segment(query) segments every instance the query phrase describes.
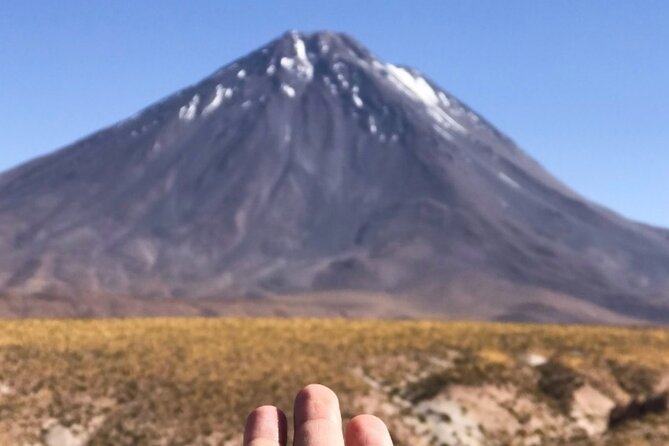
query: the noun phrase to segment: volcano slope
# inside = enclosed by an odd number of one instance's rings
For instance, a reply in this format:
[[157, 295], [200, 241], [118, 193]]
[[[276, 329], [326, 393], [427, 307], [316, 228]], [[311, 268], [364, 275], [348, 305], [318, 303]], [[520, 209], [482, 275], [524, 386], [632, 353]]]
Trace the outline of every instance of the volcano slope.
[[195, 84], [141, 111], [137, 115], [53, 153], [3, 173], [0, 183], [0, 313], [11, 316], [55, 316], [181, 314], [292, 314], [590, 322], [669, 322], [669, 232], [630, 221], [586, 200], [559, 182], [483, 118], [414, 69], [382, 62], [349, 36], [328, 32], [305, 34], [291, 31]]

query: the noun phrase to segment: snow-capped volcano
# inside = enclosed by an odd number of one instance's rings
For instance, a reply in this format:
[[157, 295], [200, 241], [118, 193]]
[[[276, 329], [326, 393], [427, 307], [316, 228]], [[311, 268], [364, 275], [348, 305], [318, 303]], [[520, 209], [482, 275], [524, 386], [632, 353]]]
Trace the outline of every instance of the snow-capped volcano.
[[0, 175], [0, 291], [0, 312], [12, 315], [117, 315], [174, 313], [325, 314], [619, 322], [669, 322], [669, 232], [632, 222], [587, 201], [560, 183], [479, 115], [414, 69], [384, 62], [346, 35], [324, 32], [309, 34], [290, 32], [195, 84], [143, 110], [135, 116], [51, 154]]

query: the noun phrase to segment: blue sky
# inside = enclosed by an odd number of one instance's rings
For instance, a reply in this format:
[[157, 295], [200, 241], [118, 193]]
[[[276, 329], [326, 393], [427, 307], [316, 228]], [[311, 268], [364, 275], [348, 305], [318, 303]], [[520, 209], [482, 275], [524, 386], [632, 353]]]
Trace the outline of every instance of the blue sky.
[[669, 1], [557, 1], [518, 0], [492, 1], [267, 1], [1, 0], [0, 5], [0, 171], [52, 150], [130, 115], [149, 104], [213, 72], [217, 68], [258, 47], [288, 29], [309, 30], [328, 29], [350, 33], [386, 61], [414, 66], [490, 120], [559, 178], [585, 196], [635, 219], [669, 228]]

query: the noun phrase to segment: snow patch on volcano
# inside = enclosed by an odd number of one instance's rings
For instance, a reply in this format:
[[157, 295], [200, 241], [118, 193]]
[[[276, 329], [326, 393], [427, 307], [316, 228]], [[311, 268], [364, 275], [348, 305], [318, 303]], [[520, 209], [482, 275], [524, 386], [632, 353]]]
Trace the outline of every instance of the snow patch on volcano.
[[188, 105], [182, 106], [179, 111], [179, 119], [189, 121], [195, 118], [197, 111], [198, 106], [200, 102], [200, 97], [196, 94], [191, 100]]
[[203, 109], [202, 115], [206, 116], [211, 113], [215, 110], [222, 104], [224, 99], [232, 97], [233, 89], [223, 87], [220, 83], [216, 87], [215, 95], [211, 102]]
[[519, 189], [520, 185], [513, 179], [503, 172], [499, 171], [501, 172], [498, 172], [498, 178], [505, 183], [515, 189]]
[[292, 87], [286, 84], [282, 84], [281, 88], [282, 88], [283, 91], [288, 97], [293, 98], [295, 95], [295, 89]]
[[405, 92], [424, 102], [427, 105], [433, 106], [438, 105], [439, 99], [436, 93], [425, 79], [419, 76], [414, 76], [410, 71], [392, 64], [387, 64], [386, 68], [389, 74], [389, 79], [398, 87]]
[[364, 104], [360, 97], [359, 97], [357, 93], [353, 93], [352, 98], [353, 101], [356, 107], [361, 108], [362, 108]]
[[295, 33], [292, 34], [295, 57], [282, 57], [280, 60], [280, 64], [285, 70], [293, 72], [299, 77], [308, 81], [312, 79], [313, 75], [313, 66], [309, 60], [306, 51], [306, 47], [303, 40]]
[[439, 126], [439, 133], [445, 136], [449, 134], [449, 139], [451, 139], [449, 132], [453, 130], [466, 135], [467, 129], [451, 116], [443, 107], [450, 108], [451, 102], [443, 92], [437, 91], [422, 77], [414, 74], [408, 70], [391, 64], [385, 64], [385, 68], [388, 74], [388, 78], [394, 86], [416, 101], [422, 102], [426, 107], [428, 113]]

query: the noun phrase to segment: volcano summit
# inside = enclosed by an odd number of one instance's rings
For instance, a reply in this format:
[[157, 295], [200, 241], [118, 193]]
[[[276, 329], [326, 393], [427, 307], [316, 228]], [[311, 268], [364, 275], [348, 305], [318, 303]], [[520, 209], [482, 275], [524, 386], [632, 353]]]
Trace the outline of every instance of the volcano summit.
[[59, 316], [173, 314], [293, 314], [595, 322], [669, 322], [669, 232], [627, 220], [586, 200], [558, 181], [483, 118], [414, 69], [382, 62], [349, 36], [327, 32], [309, 34], [290, 32], [199, 82], [147, 108], [131, 118], [0, 175], [0, 314], [15, 316]]

